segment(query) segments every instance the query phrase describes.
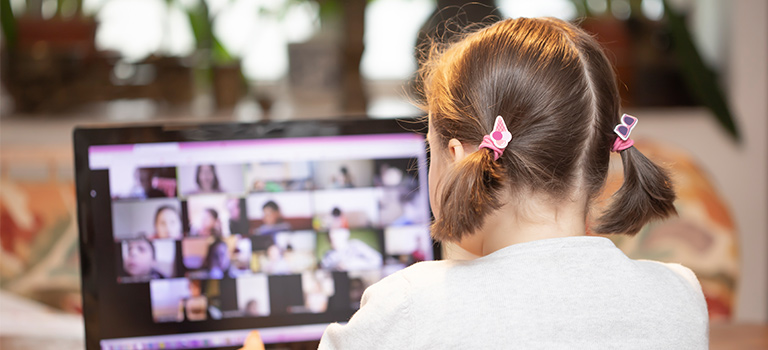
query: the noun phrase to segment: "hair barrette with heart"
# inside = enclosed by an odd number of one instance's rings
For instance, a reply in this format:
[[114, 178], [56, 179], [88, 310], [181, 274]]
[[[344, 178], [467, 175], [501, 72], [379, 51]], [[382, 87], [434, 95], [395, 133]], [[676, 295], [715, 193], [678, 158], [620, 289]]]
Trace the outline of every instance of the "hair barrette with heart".
[[508, 144], [512, 137], [506, 126], [504, 119], [500, 115], [495, 118], [493, 131], [483, 137], [483, 140], [477, 149], [486, 148], [491, 149], [494, 153], [494, 160], [498, 160], [501, 155]]

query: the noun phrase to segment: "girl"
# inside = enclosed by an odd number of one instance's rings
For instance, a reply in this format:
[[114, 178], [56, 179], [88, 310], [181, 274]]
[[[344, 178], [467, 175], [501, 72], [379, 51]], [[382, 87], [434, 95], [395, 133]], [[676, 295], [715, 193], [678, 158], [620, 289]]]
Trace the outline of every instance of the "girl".
[[[320, 348], [358, 349], [363, 348], [578, 348], [707, 349], [708, 343], [708, 314], [700, 286], [693, 272], [679, 265], [629, 259], [605, 237], [586, 236], [586, 232], [636, 234], [646, 222], [675, 214], [673, 188], [668, 175], [634, 148], [628, 135], [638, 120], [619, 114], [619, 95], [613, 69], [596, 40], [578, 28], [562, 20], [520, 18], [502, 21], [469, 35], [444, 49], [432, 48], [422, 70], [429, 121], [428, 140], [431, 146], [430, 197], [434, 214], [433, 236], [480, 257], [466, 261], [451, 260], [419, 263], [383, 279], [366, 290], [360, 310], [344, 325], [330, 324], [321, 340]], [[611, 150], [621, 153], [625, 182], [602, 213], [592, 213], [589, 208], [604, 185]]]
[[218, 193], [223, 192], [220, 187], [219, 180], [217, 175], [215, 166], [210, 164], [206, 165], [198, 165], [196, 169], [195, 178], [196, 184], [198, 185], [198, 189], [191, 194], [206, 193]]
[[149, 239], [172, 239], [179, 240], [183, 238], [182, 231], [182, 226], [178, 211], [175, 207], [167, 205], [161, 205], [156, 211], [154, 223], [155, 223], [155, 234]]
[[143, 237], [139, 239], [129, 240], [123, 242], [123, 275], [132, 278], [127, 281], [144, 281], [152, 279], [166, 278], [155, 269], [156, 259], [155, 247], [152, 242]]
[[275, 201], [269, 200], [262, 206], [263, 214], [263, 222], [261, 226], [259, 226], [255, 233], [257, 235], [268, 235], [274, 237], [277, 233], [291, 230], [291, 224], [285, 220], [279, 206]]
[[199, 227], [194, 230], [193, 236], [212, 236], [217, 238], [222, 236], [221, 220], [219, 219], [219, 215], [216, 209], [210, 208], [205, 208], [200, 215]]
[[237, 277], [235, 276], [231, 276], [230, 270], [231, 262], [229, 247], [226, 242], [220, 239], [216, 239], [209, 247], [205, 259], [204, 268], [207, 270], [209, 279], [221, 279], [225, 277]]

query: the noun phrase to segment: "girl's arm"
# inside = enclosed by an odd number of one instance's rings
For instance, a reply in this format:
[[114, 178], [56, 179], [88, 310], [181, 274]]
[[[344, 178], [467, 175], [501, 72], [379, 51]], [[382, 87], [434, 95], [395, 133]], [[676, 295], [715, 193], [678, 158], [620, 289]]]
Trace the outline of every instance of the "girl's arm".
[[412, 344], [411, 337], [418, 333], [414, 328], [410, 312], [410, 282], [400, 273], [396, 273], [371, 286], [364, 292], [361, 302], [361, 308], [352, 317], [346, 325], [335, 323], [328, 326], [321, 340], [319, 349], [354, 349], [387, 348], [398, 349], [409, 348], [408, 344]]
[[[399, 349], [408, 348], [408, 344], [412, 344], [412, 337], [419, 332], [414, 330], [409, 311], [410, 300], [409, 295], [410, 284], [401, 274], [396, 273], [367, 288], [362, 298], [361, 307], [352, 317], [346, 325], [335, 323], [328, 326], [320, 342], [319, 349], [355, 349], [386, 348]], [[264, 345], [258, 331], [252, 331], [248, 336], [241, 350], [264, 350]]]

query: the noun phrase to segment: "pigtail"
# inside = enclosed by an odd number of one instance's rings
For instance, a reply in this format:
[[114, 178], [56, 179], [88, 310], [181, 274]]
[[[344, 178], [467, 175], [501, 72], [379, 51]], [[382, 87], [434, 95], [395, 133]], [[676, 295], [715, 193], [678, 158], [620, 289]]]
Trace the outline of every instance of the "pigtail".
[[601, 233], [623, 233], [634, 236], [647, 222], [658, 219], [663, 219], [677, 213], [673, 203], [676, 197], [672, 182], [665, 170], [664, 170], [644, 156], [641, 152], [634, 147], [630, 147], [620, 152], [624, 169], [624, 183], [612, 197], [612, 201], [599, 220], [599, 224], [594, 232]]
[[505, 178], [500, 161], [495, 161], [493, 152], [487, 149], [481, 149], [468, 155], [441, 179], [440, 193], [436, 199], [443, 215], [439, 216], [432, 225], [431, 230], [434, 238], [441, 241], [459, 242], [462, 238], [473, 234], [481, 228], [487, 215], [502, 207], [499, 195], [505, 184]]

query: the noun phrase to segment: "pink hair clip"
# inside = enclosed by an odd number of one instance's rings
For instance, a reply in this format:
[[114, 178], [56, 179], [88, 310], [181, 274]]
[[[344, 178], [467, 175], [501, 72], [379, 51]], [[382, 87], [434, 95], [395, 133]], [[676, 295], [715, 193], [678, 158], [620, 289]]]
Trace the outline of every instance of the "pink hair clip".
[[626, 149], [633, 146], [634, 142], [633, 140], [629, 138], [630, 134], [634, 128], [637, 124], [638, 120], [636, 117], [627, 114], [623, 114], [621, 118], [621, 122], [615, 126], [614, 131], [618, 136], [614, 142], [611, 151], [617, 153]]
[[484, 136], [482, 141], [478, 148], [478, 149], [485, 148], [491, 149], [494, 153], [494, 160], [498, 160], [506, 146], [507, 146], [512, 137], [506, 126], [504, 119], [499, 115], [495, 120], [493, 132], [492, 130], [490, 134]]

